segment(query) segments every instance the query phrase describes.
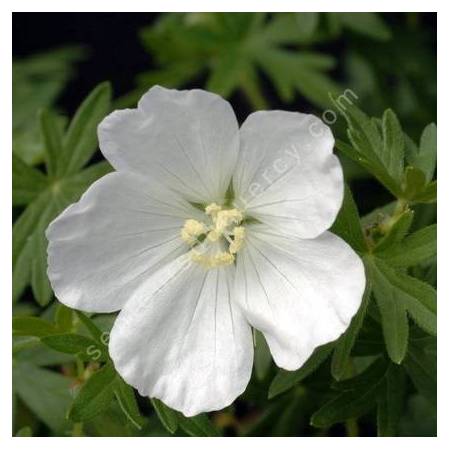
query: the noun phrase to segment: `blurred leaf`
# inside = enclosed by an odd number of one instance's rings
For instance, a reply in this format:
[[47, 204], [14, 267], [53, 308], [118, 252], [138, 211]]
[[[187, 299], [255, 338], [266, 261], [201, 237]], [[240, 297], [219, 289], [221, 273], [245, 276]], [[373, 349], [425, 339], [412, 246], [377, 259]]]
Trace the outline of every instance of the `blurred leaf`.
[[21, 160], [18, 156], [13, 153], [12, 158], [12, 185], [13, 205], [26, 205], [35, 199], [47, 186], [47, 178], [40, 171], [29, 166]]
[[339, 394], [321, 407], [318, 411], [314, 413], [311, 419], [311, 424], [316, 427], [327, 427], [339, 422], [360, 416], [370, 411], [374, 406], [380, 391], [383, 387], [383, 383], [386, 375], [387, 368], [386, 364], [383, 360], [379, 359], [367, 369], [362, 374], [355, 378], [342, 382], [343, 392]]
[[105, 346], [100, 347], [98, 343], [90, 338], [82, 335], [66, 333], [68, 334], [54, 334], [42, 337], [41, 340], [44, 344], [55, 350], [63, 353], [74, 354], [84, 360], [103, 361], [107, 360], [107, 350]]
[[254, 363], [255, 369], [255, 373], [259, 380], [263, 380], [267, 374], [271, 366], [272, 358], [270, 350], [262, 333], [254, 329], [255, 343]]
[[43, 337], [49, 335], [58, 333], [58, 328], [52, 323], [37, 317], [19, 317], [13, 317], [12, 322], [12, 328], [14, 336], [30, 336]]
[[30, 427], [26, 426], [27, 427], [23, 427], [19, 430], [17, 432], [15, 436], [18, 437], [32, 437], [33, 435], [32, 429]]
[[[292, 100], [295, 93], [300, 93], [319, 105], [324, 106], [329, 104], [328, 92], [338, 93], [339, 86], [325, 73], [332, 67], [334, 60], [330, 56], [305, 51], [299, 46], [311, 38], [317, 28], [318, 18], [317, 13], [286, 14], [244, 13], [190, 13], [164, 15], [153, 25], [142, 30], [141, 37], [143, 44], [156, 60], [159, 66], [154, 72], [145, 74], [146, 86], [162, 82], [177, 87], [185, 84], [202, 74], [207, 73], [207, 88], [225, 97], [229, 97], [237, 90], [242, 90], [254, 107], [265, 108], [266, 104], [262, 93], [259, 70], [264, 71], [276, 88], [279, 96], [285, 100]], [[143, 83], [142, 76], [138, 82]]]
[[435, 256], [437, 252], [437, 225], [435, 224], [424, 228], [408, 236], [399, 243], [395, 245], [390, 246], [381, 252], [377, 252], [377, 256], [381, 258], [392, 267], [409, 267], [426, 261]]
[[408, 199], [414, 200], [419, 194], [423, 192], [426, 186], [426, 181], [425, 174], [421, 170], [410, 166], [406, 168], [404, 176], [404, 197]]
[[406, 390], [406, 382], [404, 368], [391, 364], [388, 369], [386, 375], [385, 386], [384, 393], [378, 397], [377, 424], [378, 436], [396, 436], [398, 432], [398, 424], [403, 412]]
[[[14, 224], [13, 229], [13, 301], [18, 298], [30, 281], [37, 300], [41, 305], [47, 304], [51, 297], [51, 290], [46, 273], [47, 267], [47, 241], [45, 235], [45, 231], [49, 223], [70, 204], [76, 201], [95, 180], [110, 171], [110, 166], [105, 161], [89, 167], [77, 173], [72, 172], [62, 177], [48, 177], [47, 188], [41, 191], [28, 206]], [[66, 155], [72, 159], [62, 162], [66, 164], [73, 164], [72, 168], [66, 167], [66, 171], [80, 168], [81, 163], [87, 162], [84, 158], [91, 155], [93, 141], [96, 142], [96, 128], [100, 115], [100, 111], [104, 111], [104, 105], [109, 92], [107, 85], [102, 84], [88, 98], [73, 121], [66, 137], [73, 147], [67, 149], [76, 152]], [[65, 153], [59, 152], [55, 157], [59, 158], [55, 164], [59, 167]], [[45, 121], [45, 127], [51, 127], [53, 122]], [[92, 123], [85, 122], [89, 116]], [[46, 133], [52, 134], [48, 129]]]
[[391, 37], [391, 32], [378, 13], [372, 12], [344, 12], [340, 13], [331, 13], [338, 17], [343, 26], [353, 31], [381, 41], [388, 41]]
[[69, 411], [69, 418], [76, 422], [88, 421], [104, 411], [110, 404], [114, 396], [114, 385], [118, 377], [111, 362], [89, 377], [78, 393]]
[[95, 340], [96, 342], [104, 344], [103, 343], [102, 336], [103, 334], [102, 330], [95, 324], [91, 318], [90, 318], [85, 314], [80, 311], [75, 311], [76, 314], [81, 323], [85, 326], [91, 335]]
[[44, 147], [39, 134], [39, 122], [36, 115], [40, 109], [52, 107], [67, 83], [73, 77], [75, 64], [85, 57], [85, 51], [79, 47], [65, 47], [58, 49], [54, 49], [47, 52], [33, 55], [27, 58], [13, 60], [13, 152], [27, 164], [32, 165], [42, 162], [44, 158]]
[[327, 358], [330, 354], [334, 346], [334, 343], [330, 343], [317, 348], [307, 361], [303, 364], [301, 368], [295, 371], [286, 371], [282, 369], [278, 373], [273, 380], [269, 388], [268, 398], [270, 399], [286, 391], [305, 378], [313, 373]]
[[106, 82], [98, 85], [82, 103], [76, 112], [64, 137], [64, 156], [61, 157], [63, 167], [62, 170], [64, 175], [69, 175], [77, 173], [91, 158], [97, 147], [97, 128], [99, 123], [106, 115], [110, 109], [111, 98], [112, 92], [110, 83]]
[[72, 310], [68, 307], [61, 303], [58, 303], [55, 314], [55, 323], [59, 330], [66, 332], [71, 331], [73, 322], [73, 314]]
[[432, 351], [425, 346], [412, 342], [409, 347], [408, 353], [404, 363], [405, 368], [417, 389], [424, 397], [428, 401], [435, 407], [437, 403], [437, 368], [436, 353]]
[[426, 186], [423, 191], [419, 193], [414, 197], [414, 201], [424, 203], [435, 203], [437, 199], [437, 182], [433, 181]]
[[16, 362], [13, 366], [13, 389], [23, 401], [53, 432], [63, 435], [65, 431], [68, 431], [71, 425], [66, 418], [66, 413], [72, 400], [70, 393], [71, 380], [59, 374], [46, 369], [36, 367], [31, 364], [24, 362]]
[[57, 119], [55, 115], [46, 109], [40, 111], [39, 117], [40, 121], [40, 129], [45, 151], [44, 151], [47, 173], [50, 177], [60, 175], [61, 169], [61, 154], [63, 150], [63, 130], [60, 129], [57, 123]]
[[156, 412], [159, 419], [169, 433], [174, 434], [178, 427], [178, 413], [168, 407], [161, 401], [155, 398], [152, 398], [151, 402]]

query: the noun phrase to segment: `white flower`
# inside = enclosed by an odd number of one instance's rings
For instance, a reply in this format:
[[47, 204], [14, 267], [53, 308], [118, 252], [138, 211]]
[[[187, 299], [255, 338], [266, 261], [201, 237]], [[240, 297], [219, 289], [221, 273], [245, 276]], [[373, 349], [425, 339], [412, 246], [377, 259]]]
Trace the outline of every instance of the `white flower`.
[[98, 130], [101, 151], [117, 171], [95, 182], [77, 203], [66, 209], [48, 228], [48, 274], [57, 298], [68, 306], [89, 312], [106, 313], [121, 310], [111, 332], [109, 350], [118, 373], [144, 396], [154, 397], [189, 416], [226, 407], [246, 389], [252, 371], [253, 349], [251, 326], [263, 332], [277, 365], [290, 371], [301, 367], [316, 347], [340, 337], [360, 305], [365, 283], [362, 261], [342, 239], [326, 231], [332, 225], [343, 200], [343, 177], [338, 159], [332, 153], [334, 142], [330, 129], [314, 116], [285, 111], [262, 111], [250, 115], [240, 129], [229, 103], [218, 96], [201, 90], [180, 91], [154, 87], [141, 99], [137, 109], [115, 111], [102, 121]]

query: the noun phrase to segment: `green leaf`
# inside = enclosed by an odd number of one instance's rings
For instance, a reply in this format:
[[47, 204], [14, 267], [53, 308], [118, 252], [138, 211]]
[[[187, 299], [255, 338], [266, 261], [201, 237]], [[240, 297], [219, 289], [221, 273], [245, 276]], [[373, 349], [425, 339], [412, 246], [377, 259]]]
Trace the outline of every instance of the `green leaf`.
[[411, 152], [408, 159], [411, 165], [421, 170], [425, 175], [426, 181], [430, 182], [433, 178], [436, 166], [437, 150], [437, 128], [435, 124], [431, 122], [423, 131], [421, 136], [419, 149]]
[[133, 388], [126, 384], [122, 379], [118, 377], [115, 384], [114, 391], [115, 396], [118, 402], [121, 409], [129, 421], [138, 429], [142, 429], [143, 419], [140, 413], [139, 409], [134, 392]]
[[37, 317], [22, 317], [18, 316], [12, 318], [12, 325], [13, 335], [18, 336], [31, 336], [42, 337], [58, 333], [58, 329], [52, 323]]
[[391, 364], [387, 370], [384, 390], [383, 394], [379, 396], [377, 400], [378, 404], [377, 413], [377, 426], [378, 436], [396, 436], [397, 434], [398, 423], [403, 413], [406, 390], [406, 383], [404, 370], [402, 367]]
[[255, 341], [255, 349], [254, 360], [255, 372], [259, 380], [263, 380], [267, 374], [270, 368], [272, 360], [271, 354], [268, 346], [264, 337], [262, 333], [256, 330], [254, 331]]
[[423, 203], [435, 203], [437, 199], [437, 183], [438, 182], [434, 181], [430, 183], [429, 183], [422, 192], [418, 193], [414, 198], [415, 203], [416, 202]]
[[70, 430], [71, 426], [70, 422], [66, 418], [66, 412], [72, 402], [71, 391], [72, 380], [48, 369], [39, 368], [26, 362], [15, 362], [13, 366], [13, 389], [21, 399], [39, 419], [43, 421], [55, 434], [64, 435]]
[[394, 112], [390, 108], [384, 112], [382, 119], [383, 149], [384, 161], [387, 170], [397, 181], [402, 175], [403, 171], [404, 149], [405, 147], [404, 134], [400, 124]]
[[75, 310], [75, 312], [80, 321], [87, 329], [96, 342], [103, 344], [104, 344], [103, 340], [103, 333], [101, 329], [86, 315], [80, 311]]
[[41, 338], [42, 342], [49, 347], [59, 352], [78, 355], [82, 360], [105, 361], [108, 357], [107, 348], [103, 345], [101, 345], [92, 339], [82, 335], [67, 333], [65, 334], [53, 334], [49, 336], [45, 336]]
[[406, 370], [413, 383], [419, 392], [435, 407], [437, 403], [437, 366], [436, 353], [416, 343], [412, 342], [409, 348], [404, 364]]
[[424, 228], [408, 236], [402, 241], [396, 245], [390, 246], [383, 251], [376, 254], [381, 258], [392, 267], [410, 267], [425, 262], [436, 255], [437, 251], [437, 225], [435, 224]]
[[40, 129], [44, 147], [44, 152], [46, 164], [47, 172], [50, 176], [55, 176], [60, 175], [61, 165], [61, 156], [63, 149], [63, 134], [61, 129], [54, 114], [49, 111], [44, 109], [40, 113], [39, 117], [40, 121]]
[[13, 65], [13, 106], [12, 110], [13, 120], [13, 153], [21, 158], [26, 164], [33, 165], [44, 162], [44, 150], [39, 130], [39, 121], [37, 115], [38, 111], [43, 108], [52, 108], [67, 82], [73, 77], [75, 63], [83, 58], [85, 53], [81, 47], [63, 47], [65, 48], [52, 49], [45, 53], [33, 54], [29, 57], [18, 59], [14, 58]]
[[317, 53], [310, 59], [311, 53], [300, 46], [313, 38], [318, 28], [319, 17], [317, 13], [290, 13], [269, 15], [258, 13], [196, 13], [162, 16], [158, 22], [141, 31], [141, 36], [144, 46], [153, 56], [160, 67], [138, 80], [142, 87], [160, 83], [176, 86], [188, 84], [202, 73], [206, 74], [208, 88], [228, 97], [240, 89], [255, 109], [267, 109], [267, 103], [260, 87], [264, 83], [260, 73], [265, 74], [273, 83], [279, 96], [283, 99], [291, 101], [297, 92], [321, 106], [329, 105], [328, 92], [338, 93], [340, 88], [327, 73], [330, 68], [330, 60], [335, 61], [331, 56]]
[[406, 168], [404, 176], [405, 181], [403, 191], [404, 189], [404, 197], [407, 199], [414, 200], [418, 196], [420, 196], [426, 187], [426, 179], [425, 175], [423, 171], [414, 167], [410, 166]]
[[355, 379], [351, 379], [344, 382], [346, 387], [351, 387], [350, 389], [346, 389], [321, 407], [311, 418], [311, 424], [316, 427], [328, 427], [336, 423], [360, 416], [370, 411], [375, 405], [376, 400], [384, 380], [387, 368], [385, 361], [378, 360]]
[[47, 177], [47, 188], [41, 191], [27, 207], [20, 217], [15, 222], [13, 228], [13, 301], [17, 300], [28, 284], [32, 282], [33, 291], [41, 305], [45, 305], [51, 299], [51, 291], [46, 272], [47, 266], [45, 230], [50, 222], [71, 203], [75, 202], [94, 181], [111, 170], [110, 164], [103, 162], [94, 165], [78, 173], [56, 179]]
[[345, 188], [343, 204], [335, 221], [331, 229], [331, 231], [345, 240], [348, 244], [352, 246], [354, 250], [360, 253], [364, 253], [367, 249], [367, 245], [364, 236], [361, 225], [357, 208], [352, 196], [352, 194], [348, 186], [345, 184]]
[[74, 174], [88, 162], [97, 148], [97, 128], [99, 123], [106, 115], [109, 112], [112, 92], [110, 83], [106, 82], [98, 85], [88, 96], [80, 106], [70, 124], [64, 139], [64, 151], [63, 168], [64, 174]]
[[91, 376], [82, 387], [75, 399], [69, 412], [69, 418], [76, 422], [88, 421], [104, 411], [110, 404], [114, 396], [114, 385], [117, 379], [117, 375], [111, 363], [109, 363]]
[[388, 41], [391, 37], [391, 32], [378, 13], [370, 12], [344, 12], [340, 13], [335, 13], [338, 15], [341, 22], [345, 27], [353, 31], [381, 41]]
[[398, 139], [395, 139], [393, 135], [397, 133], [396, 127], [392, 118], [392, 114], [388, 112], [384, 115], [385, 122], [383, 137], [377, 122], [371, 119], [354, 105], [353, 102], [346, 101], [345, 105], [341, 99], [332, 97], [334, 105], [343, 115], [347, 122], [348, 128], [347, 132], [351, 145], [351, 147], [341, 141], [336, 142], [337, 148], [342, 151], [349, 157], [364, 167], [378, 179], [394, 196], [401, 197], [402, 192], [400, 174], [399, 172], [402, 166], [402, 155], [390, 152], [393, 150], [385, 145], [394, 145], [394, 151], [398, 151]]
[[58, 303], [55, 314], [55, 324], [59, 330], [66, 332], [72, 330], [73, 316], [72, 310], [68, 307], [61, 303]]
[[269, 388], [268, 398], [270, 399], [286, 391], [311, 374], [325, 361], [330, 354], [334, 346], [334, 343], [330, 343], [317, 348], [314, 352], [301, 368], [295, 371], [286, 371], [281, 369], [279, 373], [274, 378]]
[[35, 199], [47, 186], [47, 179], [40, 171], [28, 165], [14, 153], [12, 155], [12, 191], [13, 205], [26, 205]]
[[408, 209], [399, 215], [393, 218], [389, 218], [386, 222], [380, 225], [380, 229], [387, 229], [387, 233], [377, 244], [373, 252], [377, 253], [382, 252], [401, 241], [408, 232], [411, 226], [414, 215], [414, 211]]
[[219, 436], [219, 432], [214, 426], [206, 414], [202, 414], [192, 417], [188, 418], [181, 414], [178, 414], [178, 421], [180, 428], [189, 435], [195, 437], [215, 437]]
[[400, 364], [404, 358], [407, 350], [409, 329], [406, 309], [403, 300], [402, 292], [395, 288], [386, 277], [387, 268], [379, 263], [374, 262], [369, 265], [373, 283], [373, 292], [381, 314], [381, 318], [383, 333], [388, 354], [393, 362]]
[[402, 272], [396, 271], [379, 261], [378, 266], [382, 269], [382, 273], [385, 281], [389, 283], [395, 296], [407, 311], [410, 316], [417, 324], [420, 327], [429, 334], [436, 335], [437, 330], [436, 303], [436, 292], [434, 288], [427, 284]]
[[344, 378], [349, 366], [350, 359], [350, 355], [358, 334], [361, 328], [365, 318], [370, 300], [372, 290], [369, 278], [367, 277], [365, 292], [363, 296], [361, 305], [358, 311], [352, 320], [346, 332], [340, 337], [335, 346], [331, 362], [331, 371], [332, 375], [336, 380], [340, 380]]
[[164, 403], [154, 397], [151, 402], [156, 412], [158, 417], [163, 425], [171, 434], [175, 433], [178, 427], [178, 413], [173, 410], [165, 405]]

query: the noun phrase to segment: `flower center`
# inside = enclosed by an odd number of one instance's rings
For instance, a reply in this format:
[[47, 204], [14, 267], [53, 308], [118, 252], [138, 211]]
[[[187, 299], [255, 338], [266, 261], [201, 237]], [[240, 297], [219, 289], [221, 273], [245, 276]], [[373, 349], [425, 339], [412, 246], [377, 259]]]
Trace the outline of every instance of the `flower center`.
[[186, 220], [181, 231], [181, 238], [192, 247], [191, 254], [191, 259], [208, 269], [230, 264], [234, 263], [236, 254], [243, 245], [245, 237], [245, 229], [241, 224], [243, 220], [243, 213], [237, 209], [224, 209], [216, 203], [212, 203], [205, 208], [205, 213], [208, 219], [203, 222], [192, 219]]

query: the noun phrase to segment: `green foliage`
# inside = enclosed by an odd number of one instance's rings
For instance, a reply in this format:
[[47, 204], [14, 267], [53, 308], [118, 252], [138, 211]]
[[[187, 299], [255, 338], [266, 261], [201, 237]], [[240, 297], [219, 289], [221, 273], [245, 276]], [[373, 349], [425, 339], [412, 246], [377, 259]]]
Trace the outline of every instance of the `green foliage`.
[[316, 349], [309, 359], [304, 364], [301, 368], [295, 371], [287, 371], [281, 370], [273, 380], [269, 388], [268, 397], [272, 398], [288, 390], [305, 378], [313, 373], [327, 358], [330, 354], [333, 348], [333, 344], [327, 344]]
[[[347, 135], [351, 145], [338, 140], [336, 146], [347, 156], [364, 167], [368, 171], [396, 197], [411, 202], [436, 202], [435, 187], [431, 181], [436, 163], [436, 128], [433, 123], [425, 129], [421, 139], [420, 149], [405, 156], [405, 135], [394, 112], [389, 109], [384, 112], [381, 123], [376, 119], [370, 118], [351, 102], [345, 103], [338, 98], [334, 98], [334, 105], [344, 116], [348, 125]], [[411, 165], [405, 166], [405, 162]]]
[[[89, 160], [96, 149], [96, 127], [109, 110], [111, 91], [110, 85], [105, 83], [100, 85], [87, 97], [78, 110], [67, 131], [62, 135], [53, 114], [43, 111], [40, 115], [41, 130], [45, 148], [46, 173], [30, 167], [17, 157], [13, 157], [13, 172], [15, 176], [15, 182], [13, 186], [13, 198], [19, 198], [21, 204], [28, 199], [30, 202], [13, 227], [13, 299], [16, 300], [30, 282], [37, 302], [43, 306], [49, 303], [52, 293], [46, 274], [46, 254], [47, 242], [45, 231], [49, 223], [70, 204], [78, 200], [82, 193], [98, 178], [110, 171], [108, 163], [102, 162], [83, 169], [84, 164]], [[33, 191], [33, 186], [36, 193], [32, 195], [24, 195], [24, 191]], [[32, 178], [28, 179], [29, 172], [33, 174]], [[16, 194], [15, 187], [20, 188]], [[32, 180], [37, 180], [35, 185]]]
[[[40, 109], [52, 107], [55, 101], [59, 96], [67, 83], [74, 76], [74, 64], [85, 58], [85, 51], [78, 47], [66, 47], [51, 51], [46, 53], [36, 54], [28, 58], [13, 61], [13, 92], [12, 96], [13, 104], [13, 150], [16, 155], [27, 164], [33, 165], [44, 161], [45, 145], [40, 137], [37, 114]], [[59, 121], [58, 125], [59, 129], [64, 122]]]
[[105, 161], [97, 162], [97, 125], [111, 109], [111, 88], [108, 82], [98, 85], [82, 102], [70, 122], [55, 102], [74, 73], [75, 63], [85, 56], [81, 49], [68, 47], [13, 62], [13, 113], [12, 198], [14, 209], [13, 240], [13, 395], [15, 436], [222, 436], [267, 436], [332, 435], [341, 428], [350, 436], [361, 434], [384, 436], [436, 435], [436, 338], [437, 330], [436, 265], [437, 243], [436, 206], [437, 189], [436, 168], [437, 149], [435, 56], [427, 40], [433, 37], [417, 12], [395, 18], [373, 13], [175, 13], [163, 14], [152, 24], [136, 33], [156, 66], [138, 76], [136, 89], [115, 100], [115, 108], [134, 105], [143, 92], [153, 85], [209, 89], [231, 100], [239, 114], [261, 109], [309, 110], [319, 116], [327, 107], [344, 117], [332, 126], [346, 181], [342, 207], [331, 229], [358, 253], [364, 262], [367, 282], [362, 302], [345, 333], [335, 341], [318, 348], [298, 371], [276, 369], [263, 334], [255, 332], [254, 374], [243, 396], [223, 411], [187, 418], [157, 399], [144, 399], [118, 375], [108, 353], [109, 332], [116, 315], [87, 315], [55, 302], [47, 276], [45, 231], [49, 223], [95, 181], [112, 169]]
[[[275, 14], [270, 18], [264, 13], [193, 13], [185, 15], [180, 14], [163, 16], [156, 25], [142, 30], [141, 35], [143, 44], [157, 60], [161, 69], [141, 75], [139, 82], [146, 85], [164, 82], [176, 87], [181, 86], [205, 72], [207, 75], [206, 88], [228, 98], [237, 90], [243, 92], [254, 107], [260, 109], [268, 106], [261, 86], [260, 70], [270, 79], [282, 101], [291, 102], [298, 91], [314, 103], [322, 106], [329, 105], [328, 92], [338, 92], [339, 87], [326, 73], [336, 64], [333, 57], [310, 51], [298, 51], [315, 29], [318, 16], [310, 15]], [[294, 46], [296, 51], [287, 50], [286, 46]]]

